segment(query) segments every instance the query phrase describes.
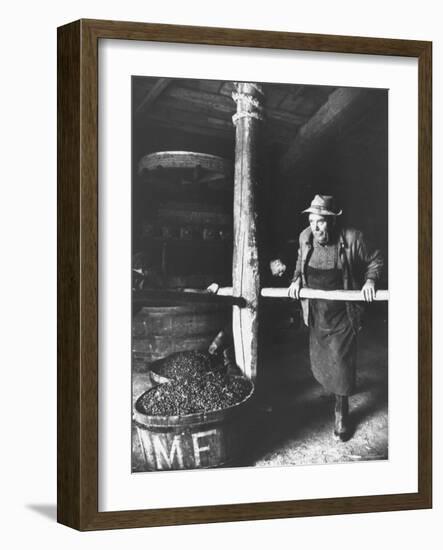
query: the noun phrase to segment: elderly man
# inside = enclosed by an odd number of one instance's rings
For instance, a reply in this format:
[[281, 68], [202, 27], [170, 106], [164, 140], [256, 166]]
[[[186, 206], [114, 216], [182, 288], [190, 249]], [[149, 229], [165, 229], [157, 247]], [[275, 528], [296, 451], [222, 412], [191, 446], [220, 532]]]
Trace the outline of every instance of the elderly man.
[[[363, 300], [370, 302], [374, 299], [376, 284], [380, 277], [383, 263], [380, 251], [370, 249], [361, 232], [354, 229], [341, 227], [336, 221], [343, 211], [336, 209], [334, 197], [325, 195], [316, 195], [311, 204], [303, 213], [309, 214], [309, 225], [300, 235], [297, 263], [291, 285], [288, 290], [289, 297], [300, 299], [300, 291], [303, 286], [315, 289], [327, 290], [348, 289], [361, 289]], [[349, 422], [349, 405], [348, 398], [355, 390], [357, 342], [357, 334], [361, 327], [360, 322], [363, 305], [357, 302], [336, 301], [319, 299], [311, 300], [301, 299], [304, 321], [310, 328], [310, 352], [311, 368], [314, 376], [327, 393], [335, 394], [335, 415], [334, 434], [336, 438], [345, 441], [353, 435]]]

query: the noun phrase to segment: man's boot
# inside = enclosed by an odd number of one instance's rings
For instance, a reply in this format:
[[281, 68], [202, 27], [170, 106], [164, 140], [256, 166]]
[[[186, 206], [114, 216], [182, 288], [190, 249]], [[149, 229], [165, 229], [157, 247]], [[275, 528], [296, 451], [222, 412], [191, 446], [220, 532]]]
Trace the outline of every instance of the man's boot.
[[349, 403], [348, 396], [335, 395], [335, 415], [334, 436], [342, 441], [347, 441], [351, 437], [351, 433], [349, 423]]

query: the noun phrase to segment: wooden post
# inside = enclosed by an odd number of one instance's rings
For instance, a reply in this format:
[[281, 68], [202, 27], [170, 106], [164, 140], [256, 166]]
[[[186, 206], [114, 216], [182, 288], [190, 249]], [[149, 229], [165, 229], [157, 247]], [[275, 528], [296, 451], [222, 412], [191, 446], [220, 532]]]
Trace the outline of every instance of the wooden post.
[[245, 307], [233, 306], [233, 332], [236, 361], [246, 376], [254, 380], [257, 375], [258, 327], [259, 320], [258, 309], [260, 286], [257, 233], [257, 188], [259, 177], [258, 143], [260, 126], [263, 119], [263, 92], [260, 85], [253, 83], [236, 83], [232, 96], [237, 105], [237, 113], [232, 117], [236, 130], [235, 167], [234, 184], [234, 238], [233, 261], [233, 297], [243, 297], [246, 303]]

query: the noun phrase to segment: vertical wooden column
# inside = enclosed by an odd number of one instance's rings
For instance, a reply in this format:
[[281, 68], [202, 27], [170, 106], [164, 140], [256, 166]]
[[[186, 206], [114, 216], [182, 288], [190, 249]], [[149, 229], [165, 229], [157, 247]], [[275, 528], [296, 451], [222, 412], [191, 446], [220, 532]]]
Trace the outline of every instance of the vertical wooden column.
[[258, 326], [259, 321], [258, 306], [260, 290], [259, 262], [257, 236], [257, 195], [256, 190], [259, 180], [259, 171], [258, 144], [260, 127], [263, 119], [263, 92], [260, 85], [253, 83], [235, 83], [235, 89], [232, 96], [237, 105], [237, 111], [233, 118], [233, 122], [236, 127], [235, 169], [234, 182], [234, 237], [233, 260], [233, 296], [245, 298], [246, 307], [233, 306], [233, 332], [236, 360], [245, 375], [254, 380], [257, 374]]

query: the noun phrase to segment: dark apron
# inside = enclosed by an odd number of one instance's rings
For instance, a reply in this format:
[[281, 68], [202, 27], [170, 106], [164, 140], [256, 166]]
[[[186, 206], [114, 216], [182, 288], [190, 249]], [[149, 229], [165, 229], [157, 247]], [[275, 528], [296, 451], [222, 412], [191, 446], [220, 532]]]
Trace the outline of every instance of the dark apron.
[[[310, 315], [310, 351], [311, 369], [316, 380], [323, 386], [326, 391], [339, 395], [351, 395], [355, 389], [357, 344], [356, 339], [348, 318], [345, 302], [317, 299], [309, 299]], [[337, 260], [336, 267], [332, 269], [319, 269], [306, 265], [306, 275], [308, 287], [313, 289], [330, 290], [343, 289], [343, 281], [341, 269], [337, 269]]]

